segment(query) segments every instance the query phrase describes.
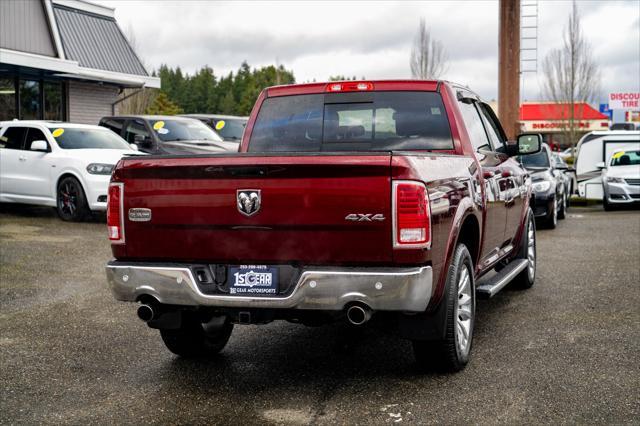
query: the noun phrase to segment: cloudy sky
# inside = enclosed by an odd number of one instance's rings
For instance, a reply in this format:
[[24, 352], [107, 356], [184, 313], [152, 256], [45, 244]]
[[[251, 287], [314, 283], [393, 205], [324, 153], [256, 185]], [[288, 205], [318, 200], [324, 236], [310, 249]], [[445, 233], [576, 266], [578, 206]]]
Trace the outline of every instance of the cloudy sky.
[[[420, 17], [424, 17], [434, 36], [444, 44], [449, 60], [446, 78], [469, 86], [486, 99], [497, 98], [498, 30], [498, 1], [358, 2], [293, 2], [111, 1], [103, 0], [98, 2], [116, 9], [116, 18], [125, 32], [133, 35], [138, 52], [150, 70], [164, 63], [191, 72], [207, 64], [219, 75], [236, 70], [244, 59], [253, 67], [278, 63], [293, 71], [298, 82], [327, 80], [329, 76], [339, 74], [373, 79], [410, 78], [409, 57]], [[578, 1], [586, 37], [591, 44], [594, 57], [601, 67], [602, 77], [601, 95], [604, 100], [610, 91], [640, 91], [640, 2], [636, 0], [624, 1]], [[571, 6], [570, 1], [540, 1], [538, 8], [539, 70], [541, 60], [549, 50], [558, 47]], [[522, 98], [528, 100], [541, 99], [540, 86], [543, 76], [538, 72], [524, 74]], [[523, 5], [533, 0], [522, 0]]]

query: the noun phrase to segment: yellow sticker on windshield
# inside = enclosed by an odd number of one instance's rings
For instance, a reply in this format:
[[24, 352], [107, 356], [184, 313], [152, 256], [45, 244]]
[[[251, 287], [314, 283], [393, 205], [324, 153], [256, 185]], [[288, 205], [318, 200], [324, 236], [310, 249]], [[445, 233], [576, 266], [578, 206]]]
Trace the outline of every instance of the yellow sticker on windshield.
[[221, 130], [225, 125], [226, 124], [224, 120], [221, 120], [216, 123], [215, 128], [217, 130]]
[[62, 135], [64, 133], [64, 129], [60, 128], [56, 128], [52, 133], [53, 138], [54, 137], [58, 137]]
[[626, 153], [623, 151], [621, 151], [616, 153], [611, 157], [614, 159], [616, 159], [621, 157]]
[[158, 130], [163, 128], [165, 124], [165, 122], [163, 121], [156, 121], [153, 126], [154, 130]]

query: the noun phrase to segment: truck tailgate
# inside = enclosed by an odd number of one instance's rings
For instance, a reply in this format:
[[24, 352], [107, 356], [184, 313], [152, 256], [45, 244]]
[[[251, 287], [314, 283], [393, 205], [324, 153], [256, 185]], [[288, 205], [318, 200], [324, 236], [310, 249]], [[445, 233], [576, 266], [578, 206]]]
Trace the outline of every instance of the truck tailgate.
[[[128, 159], [122, 162], [117, 172], [118, 179], [124, 183], [125, 248], [126, 258], [153, 261], [160, 260], [239, 264], [262, 263], [337, 264], [362, 263], [381, 264], [392, 261], [390, 154], [364, 155], [315, 154], [313, 155], [244, 155], [204, 157]], [[243, 214], [238, 207], [238, 196], [258, 192], [260, 196], [260, 210], [250, 215]], [[147, 221], [130, 221], [127, 211], [134, 208], [151, 209], [151, 219]]]

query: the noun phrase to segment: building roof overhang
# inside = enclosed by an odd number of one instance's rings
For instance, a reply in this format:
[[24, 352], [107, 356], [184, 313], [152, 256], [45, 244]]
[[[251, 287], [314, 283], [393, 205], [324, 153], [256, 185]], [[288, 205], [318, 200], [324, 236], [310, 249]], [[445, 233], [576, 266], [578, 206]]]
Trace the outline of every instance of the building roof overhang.
[[104, 82], [114, 84], [125, 87], [133, 87], [160, 88], [160, 78], [148, 76], [122, 73], [104, 70], [82, 67], [75, 61], [57, 58], [0, 48], [0, 62], [21, 67], [25, 67], [39, 69], [53, 72], [55, 76], [63, 78], [72, 79]]

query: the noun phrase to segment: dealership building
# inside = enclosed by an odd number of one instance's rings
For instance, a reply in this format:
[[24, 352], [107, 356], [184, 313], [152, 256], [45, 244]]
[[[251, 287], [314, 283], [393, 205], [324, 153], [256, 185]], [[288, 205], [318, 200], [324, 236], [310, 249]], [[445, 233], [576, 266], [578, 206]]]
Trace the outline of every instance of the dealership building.
[[82, 0], [32, 0], [4, 1], [0, 2], [0, 120], [21, 119], [57, 120], [96, 125], [101, 117], [117, 113], [119, 100], [125, 88], [160, 88], [160, 79], [149, 74], [116, 22], [113, 9]]
[[[563, 133], [566, 129], [567, 123], [571, 114], [571, 108], [570, 104], [550, 102], [525, 102], [520, 107], [520, 116], [521, 130], [524, 132], [533, 132], [542, 134], [546, 142], [553, 146], [560, 148], [565, 148], [569, 146], [563, 139]], [[609, 126], [609, 117], [595, 109], [587, 103], [576, 103], [573, 107], [573, 114], [575, 125], [580, 136], [589, 132], [594, 131], [608, 130]]]

